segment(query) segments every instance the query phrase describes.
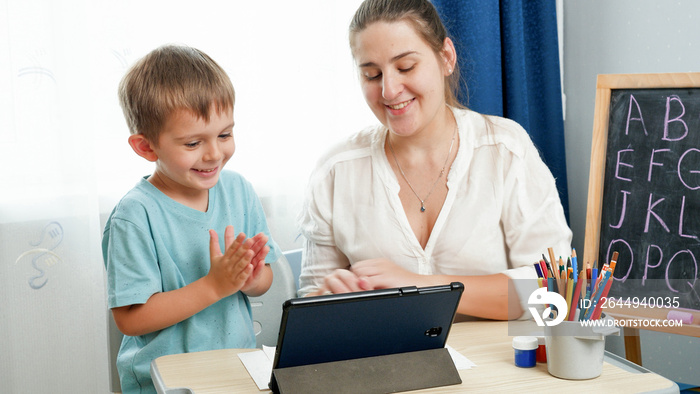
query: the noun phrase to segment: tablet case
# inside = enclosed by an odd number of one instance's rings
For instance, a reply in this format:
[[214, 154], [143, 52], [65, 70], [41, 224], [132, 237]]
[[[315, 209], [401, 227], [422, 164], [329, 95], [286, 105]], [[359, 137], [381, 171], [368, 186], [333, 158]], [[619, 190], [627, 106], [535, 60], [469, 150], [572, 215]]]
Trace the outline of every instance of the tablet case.
[[455, 282], [449, 285], [419, 288], [408, 287], [323, 296], [291, 299], [284, 303], [283, 312], [270, 385], [273, 392], [289, 393], [302, 392], [349, 392], [378, 393], [402, 391], [462, 383], [447, 350], [444, 347], [464, 287], [461, 283]]

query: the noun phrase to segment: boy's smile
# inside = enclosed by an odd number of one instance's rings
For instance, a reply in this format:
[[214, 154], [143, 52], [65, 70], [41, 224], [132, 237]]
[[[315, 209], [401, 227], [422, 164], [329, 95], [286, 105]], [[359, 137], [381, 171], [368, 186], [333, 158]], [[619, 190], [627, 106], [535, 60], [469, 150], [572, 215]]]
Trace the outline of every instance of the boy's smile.
[[181, 203], [196, 209], [206, 211], [208, 200], [208, 190], [218, 183], [219, 173], [236, 150], [232, 131], [234, 123], [232, 108], [219, 113], [211, 106], [209, 122], [194, 115], [191, 111], [183, 109], [175, 111], [167, 120], [158, 138], [158, 145], [151, 144], [151, 148], [157, 157], [155, 173], [148, 179], [151, 183], [168, 196]]

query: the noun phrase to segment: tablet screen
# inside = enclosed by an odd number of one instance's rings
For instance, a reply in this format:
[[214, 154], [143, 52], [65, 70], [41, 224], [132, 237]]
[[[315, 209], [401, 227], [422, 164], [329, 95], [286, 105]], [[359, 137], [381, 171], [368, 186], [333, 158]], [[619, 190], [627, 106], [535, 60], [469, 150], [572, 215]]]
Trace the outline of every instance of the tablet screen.
[[280, 368], [431, 349], [444, 347], [464, 286], [456, 282], [449, 285], [419, 288], [409, 287], [294, 299], [285, 302], [273, 368]]

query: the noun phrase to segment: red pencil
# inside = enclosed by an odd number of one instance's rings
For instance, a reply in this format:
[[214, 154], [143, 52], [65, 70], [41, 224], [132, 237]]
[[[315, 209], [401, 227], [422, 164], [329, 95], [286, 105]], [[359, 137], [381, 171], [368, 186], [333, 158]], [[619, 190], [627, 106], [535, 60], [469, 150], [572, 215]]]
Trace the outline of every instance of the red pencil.
[[[602, 312], [602, 305], [604, 304], [603, 300], [607, 298], [608, 293], [614, 280], [613, 275], [616, 264], [616, 260], [612, 260], [610, 264], [610, 277], [604, 288], [600, 299], [601, 301], [597, 304], [591, 317], [591, 320], [595, 320], [599, 319]], [[616, 259], [617, 252], [616, 251], [613, 258]]]
[[545, 281], [548, 277], [547, 267], [544, 261], [545, 260], [540, 260], [539, 263], [540, 264], [543, 275], [543, 279], [544, 277]]
[[589, 262], [587, 262], [586, 265], [586, 272], [587, 280], [590, 282], [588, 283], [592, 283], [592, 273]]

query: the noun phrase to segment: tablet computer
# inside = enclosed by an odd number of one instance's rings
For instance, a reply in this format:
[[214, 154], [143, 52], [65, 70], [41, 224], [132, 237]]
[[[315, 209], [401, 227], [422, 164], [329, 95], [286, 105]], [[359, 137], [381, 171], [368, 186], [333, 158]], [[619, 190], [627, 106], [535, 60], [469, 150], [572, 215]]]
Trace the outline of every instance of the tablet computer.
[[273, 366], [270, 388], [277, 393], [274, 370], [283, 368], [433, 349], [444, 347], [464, 288], [463, 283], [455, 282], [448, 285], [425, 287], [407, 287], [289, 299], [283, 305], [283, 312]]

